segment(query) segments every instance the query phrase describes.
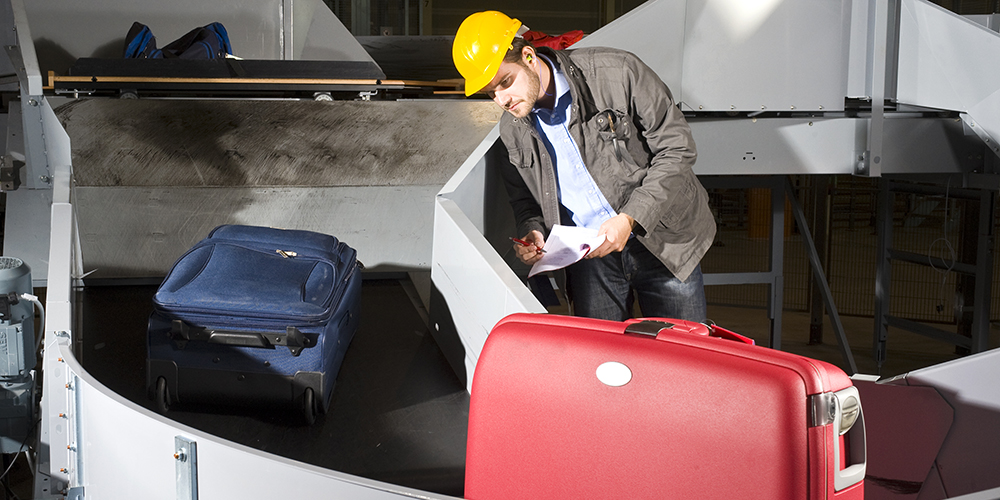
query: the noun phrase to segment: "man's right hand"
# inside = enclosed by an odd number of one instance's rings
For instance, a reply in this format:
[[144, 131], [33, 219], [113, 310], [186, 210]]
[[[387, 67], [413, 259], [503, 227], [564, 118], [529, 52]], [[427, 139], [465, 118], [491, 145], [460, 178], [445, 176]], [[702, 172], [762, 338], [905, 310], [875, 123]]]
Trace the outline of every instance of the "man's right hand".
[[514, 243], [514, 249], [517, 256], [521, 261], [528, 265], [532, 265], [539, 260], [540, 260], [543, 254], [540, 250], [544, 247], [544, 238], [540, 231], [533, 230], [521, 239], [533, 245], [525, 246], [518, 243]]

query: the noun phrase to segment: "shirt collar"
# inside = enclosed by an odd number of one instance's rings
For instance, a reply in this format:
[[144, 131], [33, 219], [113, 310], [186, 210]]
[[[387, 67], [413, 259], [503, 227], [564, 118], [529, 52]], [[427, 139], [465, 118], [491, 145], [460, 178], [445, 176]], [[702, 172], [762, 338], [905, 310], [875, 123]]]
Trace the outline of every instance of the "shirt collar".
[[569, 85], [564, 73], [561, 70], [556, 62], [543, 54], [537, 53], [538, 56], [547, 62], [552, 72], [552, 77], [555, 83], [555, 88], [556, 104], [552, 111], [541, 108], [533, 108], [532, 113], [544, 117], [548, 117], [551, 113], [556, 111], [563, 107], [568, 107], [569, 99], [563, 99], [565, 95], [569, 92]]

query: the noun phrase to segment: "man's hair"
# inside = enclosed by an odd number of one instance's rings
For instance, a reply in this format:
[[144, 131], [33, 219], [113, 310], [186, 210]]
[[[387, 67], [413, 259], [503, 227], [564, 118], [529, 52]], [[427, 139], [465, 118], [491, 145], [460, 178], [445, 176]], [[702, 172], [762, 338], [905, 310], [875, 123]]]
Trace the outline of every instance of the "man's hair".
[[518, 36], [511, 41], [511, 47], [504, 56], [504, 62], [513, 63], [518, 63], [524, 66], [524, 62], [521, 55], [524, 47], [530, 47], [535, 50], [535, 46], [522, 37]]

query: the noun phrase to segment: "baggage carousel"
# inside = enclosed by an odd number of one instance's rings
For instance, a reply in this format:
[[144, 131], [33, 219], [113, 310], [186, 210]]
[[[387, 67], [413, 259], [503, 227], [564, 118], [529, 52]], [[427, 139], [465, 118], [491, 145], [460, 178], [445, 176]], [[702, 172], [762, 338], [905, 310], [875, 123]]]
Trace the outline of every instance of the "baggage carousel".
[[[469, 394], [448, 364], [427, 328], [424, 311], [408, 279], [368, 278], [362, 284], [361, 324], [348, 350], [336, 384], [329, 413], [320, 416], [312, 427], [299, 425], [295, 408], [207, 407], [175, 405], [164, 415], [182, 424], [246, 446], [308, 464], [376, 480], [458, 497], [463, 493]], [[121, 284], [112, 280], [78, 290], [80, 337], [74, 347], [85, 369], [114, 392], [152, 411], [155, 404], [146, 395], [146, 327], [157, 283]]]

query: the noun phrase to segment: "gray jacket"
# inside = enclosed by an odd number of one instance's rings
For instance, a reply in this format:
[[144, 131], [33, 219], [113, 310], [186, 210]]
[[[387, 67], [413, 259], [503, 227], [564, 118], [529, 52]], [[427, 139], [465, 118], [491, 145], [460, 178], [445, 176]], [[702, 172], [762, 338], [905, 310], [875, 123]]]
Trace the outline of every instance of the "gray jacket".
[[[633, 233], [679, 279], [686, 280], [713, 242], [716, 231], [715, 221], [708, 205], [708, 194], [691, 169], [696, 159], [695, 145], [688, 125], [667, 87], [653, 71], [631, 53], [611, 48], [590, 48], [560, 51], [538, 48], [539, 52], [556, 61], [567, 78], [573, 99], [569, 130], [590, 173], [613, 209], [631, 216], [638, 222]], [[554, 165], [534, 125], [534, 116], [519, 120], [505, 112], [500, 123], [500, 136], [508, 150], [512, 167], [501, 168], [518, 228], [518, 236], [537, 229], [546, 235], [552, 226], [561, 222]]]

